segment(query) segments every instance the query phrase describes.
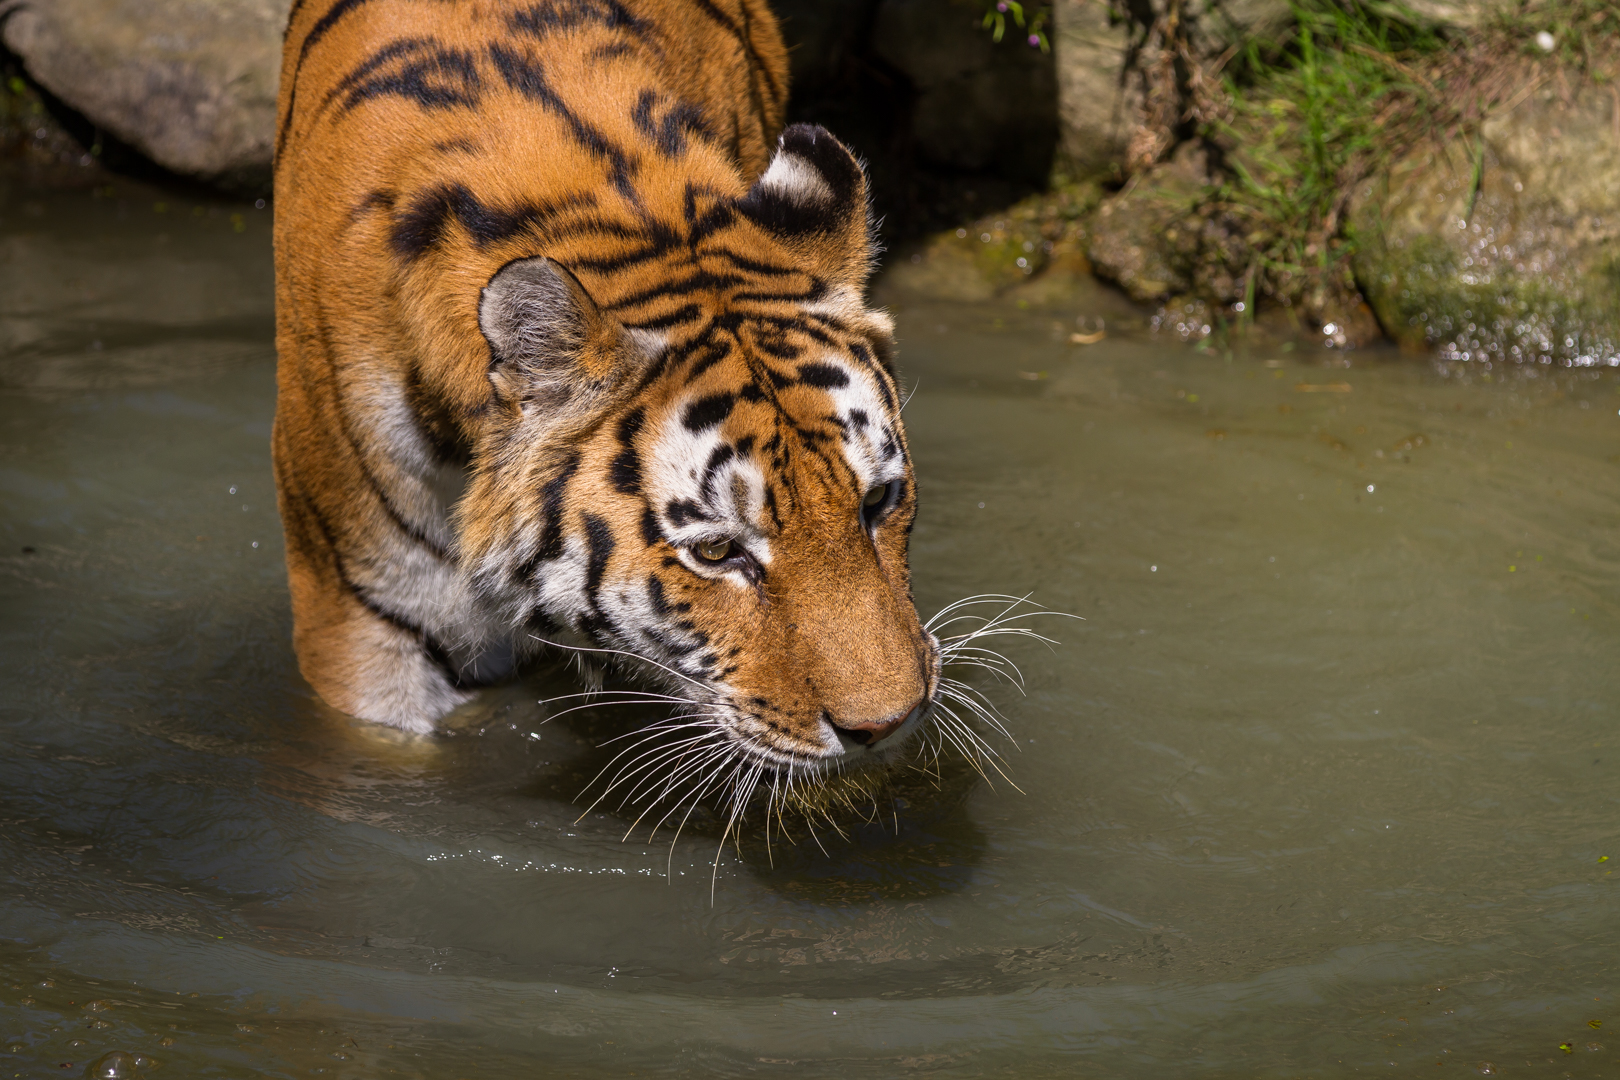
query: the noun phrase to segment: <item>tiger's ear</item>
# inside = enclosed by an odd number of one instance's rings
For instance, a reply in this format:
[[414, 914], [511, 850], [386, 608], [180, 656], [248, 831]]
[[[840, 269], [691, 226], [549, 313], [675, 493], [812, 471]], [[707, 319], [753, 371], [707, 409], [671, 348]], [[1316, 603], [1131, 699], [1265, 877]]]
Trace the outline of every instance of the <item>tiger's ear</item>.
[[481, 292], [478, 315], [480, 329], [491, 348], [491, 380], [510, 398], [555, 409], [583, 410], [623, 383], [648, 360], [648, 349], [617, 321], [602, 311], [571, 271], [543, 256], [512, 261], [495, 273]]
[[871, 271], [877, 250], [873, 237], [868, 186], [863, 167], [853, 154], [825, 129], [815, 125], [795, 124], [784, 131], [769, 167], [738, 205], [739, 211], [783, 242], [806, 270], [831, 283], [862, 289]]

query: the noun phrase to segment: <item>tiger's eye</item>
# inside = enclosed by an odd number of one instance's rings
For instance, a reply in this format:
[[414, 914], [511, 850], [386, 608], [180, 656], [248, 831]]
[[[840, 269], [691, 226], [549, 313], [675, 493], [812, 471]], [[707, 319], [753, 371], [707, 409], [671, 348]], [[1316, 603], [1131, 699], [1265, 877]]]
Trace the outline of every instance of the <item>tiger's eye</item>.
[[868, 509], [877, 505], [884, 500], [888, 492], [888, 485], [873, 486], [865, 495], [862, 502], [862, 507]]
[[727, 539], [715, 541], [703, 541], [696, 544], [693, 548], [702, 559], [712, 562], [718, 562], [727, 558], [732, 549], [732, 540]]

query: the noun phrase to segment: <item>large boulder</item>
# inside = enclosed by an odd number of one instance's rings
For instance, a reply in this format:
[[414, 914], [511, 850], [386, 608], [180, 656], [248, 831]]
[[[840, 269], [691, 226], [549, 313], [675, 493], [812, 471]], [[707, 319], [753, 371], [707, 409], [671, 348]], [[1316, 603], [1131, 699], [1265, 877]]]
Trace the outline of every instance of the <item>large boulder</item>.
[[1620, 104], [1606, 87], [1589, 86], [1565, 101], [1549, 88], [1483, 123], [1480, 142], [1453, 141], [1413, 148], [1380, 180], [1363, 185], [1352, 208], [1357, 281], [1387, 331], [1407, 346], [1437, 346], [1442, 356], [1478, 360], [1528, 360], [1577, 364], [1620, 363], [1620, 136]]
[[95, 125], [174, 172], [235, 188], [254, 188], [268, 183], [273, 148], [281, 40], [289, 6], [288, 0], [17, 0], [0, 8], [5, 45], [21, 59], [32, 79]]

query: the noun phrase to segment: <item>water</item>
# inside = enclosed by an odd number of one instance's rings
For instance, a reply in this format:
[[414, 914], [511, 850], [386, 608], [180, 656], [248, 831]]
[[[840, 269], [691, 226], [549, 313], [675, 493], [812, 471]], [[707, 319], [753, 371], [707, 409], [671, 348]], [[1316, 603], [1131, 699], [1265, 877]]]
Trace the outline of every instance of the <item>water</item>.
[[[1018, 740], [1002, 744], [1016, 788], [949, 771], [939, 792], [914, 786], [892, 819], [816, 845], [716, 854], [716, 831], [701, 824], [676, 842], [621, 841], [627, 818], [574, 800], [629, 713], [546, 719], [537, 699], [573, 688], [560, 667], [483, 695], [443, 738], [418, 743], [350, 722], [319, 705], [295, 673], [267, 448], [274, 393], [268, 212], [121, 185], [91, 195], [9, 190], [0, 201], [0, 711], [0, 1076], [872, 1076], [1321, 1077], [1490, 1068], [1491, 1074], [1596, 1077], [1620, 1074], [1620, 768], [1620, 590], [1620, 386], [1609, 372], [1440, 370], [1417, 358], [1363, 352], [1346, 368], [1310, 344], [1194, 350], [1094, 292], [1051, 308], [897, 301], [923, 510], [912, 557], [925, 613], [971, 592], [1026, 592], [1085, 621], [1051, 623], [1058, 648], [1017, 648], [1029, 696], [995, 690]], [[1082, 347], [1069, 334], [1102, 316], [1110, 336]]]

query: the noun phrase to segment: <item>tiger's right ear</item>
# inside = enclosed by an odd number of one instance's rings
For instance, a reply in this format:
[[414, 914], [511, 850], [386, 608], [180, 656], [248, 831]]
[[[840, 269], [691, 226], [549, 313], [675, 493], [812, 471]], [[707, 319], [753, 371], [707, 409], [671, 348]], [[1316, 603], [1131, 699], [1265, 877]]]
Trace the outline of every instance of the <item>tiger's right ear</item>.
[[615, 319], [601, 310], [575, 276], [561, 265], [543, 256], [512, 261], [496, 272], [481, 292], [478, 313], [479, 327], [491, 350], [490, 379], [507, 397], [551, 409], [584, 410], [623, 383], [646, 364], [651, 351]]
[[867, 180], [863, 167], [853, 154], [823, 127], [797, 123], [784, 130], [769, 167], [736, 208], [787, 246], [803, 267], [831, 284], [863, 289], [876, 257]]

